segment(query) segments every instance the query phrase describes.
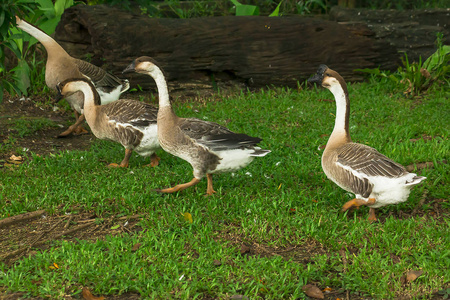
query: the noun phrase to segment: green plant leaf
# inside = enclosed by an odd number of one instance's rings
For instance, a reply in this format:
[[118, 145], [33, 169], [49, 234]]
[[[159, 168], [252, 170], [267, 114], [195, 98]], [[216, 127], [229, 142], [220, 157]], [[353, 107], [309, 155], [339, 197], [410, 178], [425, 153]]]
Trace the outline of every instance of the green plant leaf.
[[55, 17], [56, 15], [55, 8], [51, 0], [37, 0], [38, 5], [39, 3], [39, 8], [49, 20]]
[[21, 59], [20, 58], [18, 65], [12, 70], [11, 70], [14, 74], [15, 79], [16, 77], [16, 82], [17, 86], [24, 95], [27, 95], [27, 90], [30, 86], [30, 68], [28, 64], [25, 60]]
[[2, 26], [5, 20], [5, 10], [1, 10], [0, 15], [0, 26]]
[[276, 8], [269, 16], [270, 17], [278, 17], [279, 15], [279, 13], [280, 7], [283, 1], [280, 1]]
[[236, 0], [230, 0], [236, 7], [236, 16], [246, 16], [259, 15], [259, 9], [257, 6], [251, 5], [244, 5], [240, 3]]
[[61, 16], [66, 8], [68, 8], [73, 5], [73, 0], [56, 0], [54, 7], [56, 16]]
[[61, 18], [61, 16], [57, 16], [55, 17], [47, 20], [41, 23], [39, 27], [40, 27], [40, 29], [47, 33], [49, 35], [53, 34]]
[[450, 46], [446, 45], [445, 45], [441, 47], [434, 53], [424, 62], [423, 67], [427, 69], [431, 74], [433, 70], [434, 70], [438, 68], [443, 65], [447, 65], [449, 59], [450, 59], [449, 54], [450, 56]]

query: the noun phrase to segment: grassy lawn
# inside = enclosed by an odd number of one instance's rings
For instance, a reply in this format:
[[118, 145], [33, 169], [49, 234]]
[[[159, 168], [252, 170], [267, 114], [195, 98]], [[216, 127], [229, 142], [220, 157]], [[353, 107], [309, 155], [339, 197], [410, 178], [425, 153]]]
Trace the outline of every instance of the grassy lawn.
[[[367, 221], [368, 207], [342, 214], [340, 207], [352, 197], [327, 179], [321, 169], [320, 157], [334, 124], [335, 103], [331, 93], [324, 89], [273, 89], [216, 97], [210, 101], [174, 100], [174, 107], [180, 116], [201, 118], [223, 124], [232, 130], [263, 138], [262, 147], [273, 151], [239, 172], [214, 176], [215, 195], [205, 198], [206, 178], [195, 187], [173, 195], [160, 195], [153, 190], [192, 180], [192, 170], [189, 164], [162, 151], [160, 164], [157, 168], [144, 167], [150, 160], [133, 154], [129, 169], [112, 169], [105, 167], [109, 162], [121, 162], [124, 154], [122, 145], [96, 140], [89, 151], [74, 151], [45, 156], [28, 154], [25, 162], [17, 167], [0, 168], [0, 219], [45, 208], [51, 214], [67, 216], [90, 212], [96, 226], [112, 229], [108, 234], [89, 239], [58, 239], [11, 264], [0, 262], [0, 292], [22, 292], [24, 296], [58, 298], [81, 297], [81, 287], [87, 287], [96, 296], [118, 295], [131, 292], [146, 298], [165, 299], [225, 299], [244, 295], [252, 299], [295, 299], [307, 297], [301, 287], [309, 284], [332, 289], [326, 299], [391, 299], [397, 297], [427, 298], [439, 291], [444, 296], [450, 296], [450, 245], [449, 214], [450, 175], [447, 161], [450, 157], [449, 129], [450, 104], [448, 88], [438, 87], [419, 98], [408, 99], [386, 82], [370, 82], [349, 85], [351, 106], [350, 131], [354, 141], [368, 144], [404, 166], [432, 162], [434, 166], [414, 171], [428, 179], [413, 190], [407, 202], [377, 210], [378, 221], [372, 224]], [[141, 214], [131, 230], [125, 217]], [[404, 278], [409, 271], [423, 271], [416, 280]]]

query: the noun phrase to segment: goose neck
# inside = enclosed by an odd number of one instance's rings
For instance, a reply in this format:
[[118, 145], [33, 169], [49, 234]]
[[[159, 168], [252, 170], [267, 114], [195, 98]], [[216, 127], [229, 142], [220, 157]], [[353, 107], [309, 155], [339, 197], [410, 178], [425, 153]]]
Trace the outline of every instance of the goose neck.
[[168, 91], [168, 89], [166, 81], [164, 75], [160, 69], [155, 69], [152, 73], [148, 75], [152, 76], [156, 84], [158, 90], [159, 102], [159, 107], [171, 107]]
[[58, 51], [61, 53], [67, 54], [66, 52], [54, 39], [38, 28], [34, 26], [23, 20], [22, 19], [18, 25], [18, 29], [19, 28], [26, 32], [35, 38], [42, 44], [43, 44], [47, 51], [49, 53], [50, 49]]
[[333, 94], [335, 98], [336, 106], [336, 112], [335, 123], [334, 128], [329, 140], [329, 143], [334, 141], [338, 142], [342, 142], [346, 143], [351, 141], [349, 131], [349, 120], [350, 106], [348, 94], [347, 90], [340, 85], [335, 85], [330, 88], [330, 90]]

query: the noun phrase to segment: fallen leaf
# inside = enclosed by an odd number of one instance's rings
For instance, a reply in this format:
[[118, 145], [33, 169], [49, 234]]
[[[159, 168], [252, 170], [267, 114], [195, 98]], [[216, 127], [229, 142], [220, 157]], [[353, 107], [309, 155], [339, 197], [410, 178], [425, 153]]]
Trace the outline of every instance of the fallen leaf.
[[142, 243], [137, 243], [132, 247], [131, 252], [135, 252], [140, 248], [141, 244]]
[[214, 265], [217, 266], [221, 266], [222, 264], [219, 260], [215, 259], [213, 262]]
[[429, 78], [431, 78], [430, 72], [426, 69], [422, 68], [420, 70], [421, 75], [428, 79]]
[[87, 287], [83, 287], [82, 291], [82, 295], [85, 300], [103, 300], [106, 298], [102, 296], [98, 297], [93, 296], [92, 294]]
[[328, 293], [329, 293], [333, 290], [329, 287], [326, 287], [323, 291], [323, 292]]
[[183, 215], [185, 220], [190, 223], [193, 223], [193, 219], [191, 214], [187, 212], [186, 211]]
[[411, 270], [407, 272], [406, 276], [406, 280], [409, 282], [411, 282], [415, 280], [424, 273], [423, 272], [422, 270], [417, 271]]
[[303, 285], [302, 289], [307, 296], [318, 299], [324, 299], [324, 295], [322, 291], [316, 286], [311, 284], [308, 284], [304, 286]]
[[242, 254], [249, 253], [250, 251], [250, 247], [246, 246], [248, 245], [242, 244], [241, 246], [240, 253]]
[[49, 266], [49, 269], [59, 269], [59, 266], [55, 263], [52, 264], [54, 265]]
[[17, 156], [13, 155], [9, 158], [9, 160], [14, 161], [23, 161], [23, 158], [21, 156]]

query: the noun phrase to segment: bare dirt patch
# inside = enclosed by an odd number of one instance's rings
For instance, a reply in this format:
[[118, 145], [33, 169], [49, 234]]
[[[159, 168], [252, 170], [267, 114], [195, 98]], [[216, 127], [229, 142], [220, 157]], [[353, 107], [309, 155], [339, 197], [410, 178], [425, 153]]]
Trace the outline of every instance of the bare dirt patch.
[[[58, 134], [65, 130], [75, 119], [72, 112], [61, 109], [54, 111], [52, 105], [48, 104], [41, 104], [40, 100], [36, 97], [30, 98], [6, 97], [0, 105], [0, 142], [2, 142], [3, 146], [0, 152], [0, 159], [7, 160], [12, 154], [16, 154], [18, 151], [35, 153], [39, 155], [46, 155], [50, 153], [56, 153], [60, 151], [71, 150], [88, 150], [95, 137], [90, 134], [77, 136], [73, 135], [65, 138], [57, 138]], [[15, 129], [19, 122], [27, 121], [32, 122], [39, 119], [48, 119], [52, 125], [30, 133], [22, 137], [20, 133]]]

